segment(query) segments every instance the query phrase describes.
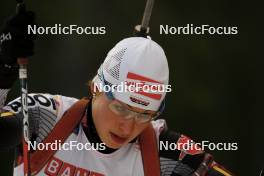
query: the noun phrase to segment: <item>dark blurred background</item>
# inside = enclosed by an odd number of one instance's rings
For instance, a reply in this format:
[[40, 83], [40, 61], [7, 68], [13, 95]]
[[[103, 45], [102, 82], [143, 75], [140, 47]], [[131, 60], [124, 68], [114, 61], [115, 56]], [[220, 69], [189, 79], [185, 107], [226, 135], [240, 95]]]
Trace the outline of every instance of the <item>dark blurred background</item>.
[[[258, 54], [257, 44], [256, 39], [261, 37], [256, 29], [260, 29], [261, 21], [256, 18], [261, 16], [260, 5], [253, 2], [218, 0], [212, 1], [206, 0], [174, 1], [170, 0], [164, 1], [156, 0], [151, 21], [151, 37], [163, 47], [168, 59], [170, 70], [170, 80], [173, 90], [167, 97], [165, 112], [163, 116], [167, 121], [170, 128], [192, 137], [195, 141], [208, 140], [212, 142], [238, 142], [238, 151], [208, 151], [215, 156], [216, 160], [232, 170], [238, 175], [245, 176], [257, 176], [264, 165], [263, 159], [264, 155], [263, 110], [263, 79], [261, 58], [263, 54]], [[108, 51], [120, 40], [126, 37], [132, 36], [134, 25], [140, 24], [146, 1], [140, 0], [129, 1], [125, 0], [77, 0], [73, 1], [51, 0], [40, 1], [26, 0], [27, 8], [36, 12], [39, 26], [52, 26], [57, 23], [64, 25], [76, 24], [80, 26], [106, 26], [106, 35], [45, 35], [39, 36], [36, 45], [35, 55], [30, 59], [29, 72], [30, 77], [29, 84], [30, 92], [47, 92], [53, 94], [59, 94], [81, 98], [87, 95], [86, 82], [94, 76], [100, 64], [104, 59]], [[189, 24], [199, 25], [208, 24], [212, 26], [238, 26], [238, 35], [159, 35], [159, 28], [160, 24], [174, 26], [185, 26]], [[1, 151], [0, 175], [10, 176], [12, 171], [12, 163], [13, 151]], [[0, 0], [0, 22], [3, 23], [4, 19], [15, 13], [15, 1]], [[17, 81], [8, 99], [12, 99], [19, 96], [19, 85]]]

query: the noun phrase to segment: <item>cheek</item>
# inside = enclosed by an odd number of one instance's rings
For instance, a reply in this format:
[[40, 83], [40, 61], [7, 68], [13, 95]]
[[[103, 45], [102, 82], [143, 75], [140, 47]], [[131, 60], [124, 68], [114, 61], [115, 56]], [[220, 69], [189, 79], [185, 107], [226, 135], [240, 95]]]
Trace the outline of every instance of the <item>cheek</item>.
[[106, 108], [105, 107], [104, 103], [100, 102], [99, 100], [95, 100], [95, 101], [92, 107], [93, 107], [93, 114], [92, 114], [95, 119], [98, 120], [102, 119], [103, 121], [104, 116], [108, 117], [107, 116], [106, 114], [108, 113]]
[[134, 132], [132, 136], [133, 136], [132, 139], [133, 139], [139, 135], [142, 131], [146, 129], [146, 127], [150, 124], [148, 123], [144, 124], [137, 124], [135, 127], [135, 128]]
[[103, 101], [100, 99], [99, 98], [97, 102], [97, 99], [94, 103], [93, 108], [93, 115], [94, 119], [101, 122], [100, 125], [104, 125], [108, 126], [106, 125], [113, 123], [114, 119], [115, 119], [113, 114], [109, 108], [108, 107], [108, 102], [104, 101]]
[[108, 107], [108, 102], [102, 97], [98, 97], [98, 99], [94, 101], [92, 108], [92, 114], [94, 123], [97, 131], [101, 139], [104, 139], [110, 129], [114, 128], [115, 122], [115, 118], [114, 118], [112, 113]]

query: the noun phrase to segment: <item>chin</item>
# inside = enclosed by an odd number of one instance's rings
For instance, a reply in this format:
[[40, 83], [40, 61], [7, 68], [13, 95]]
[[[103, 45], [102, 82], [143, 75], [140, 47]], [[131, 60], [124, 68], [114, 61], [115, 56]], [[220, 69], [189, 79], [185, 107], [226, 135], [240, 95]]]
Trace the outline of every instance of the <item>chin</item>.
[[105, 143], [105, 145], [109, 148], [113, 149], [117, 149], [121, 147], [122, 146], [118, 146], [113, 144]]
[[102, 140], [105, 145], [109, 148], [113, 149], [117, 149], [123, 146], [121, 145], [119, 145], [115, 143], [112, 141], [111, 140], [109, 135], [109, 138], [105, 140]]

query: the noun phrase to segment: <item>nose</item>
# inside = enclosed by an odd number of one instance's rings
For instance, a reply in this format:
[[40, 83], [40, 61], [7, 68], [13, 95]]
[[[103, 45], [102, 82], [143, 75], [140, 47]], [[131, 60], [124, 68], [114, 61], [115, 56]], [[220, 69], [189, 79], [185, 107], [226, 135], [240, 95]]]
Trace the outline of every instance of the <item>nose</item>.
[[124, 119], [120, 122], [119, 127], [120, 131], [122, 134], [122, 136], [126, 137], [130, 136], [133, 131], [134, 131], [135, 125], [135, 119], [133, 118], [131, 119]]

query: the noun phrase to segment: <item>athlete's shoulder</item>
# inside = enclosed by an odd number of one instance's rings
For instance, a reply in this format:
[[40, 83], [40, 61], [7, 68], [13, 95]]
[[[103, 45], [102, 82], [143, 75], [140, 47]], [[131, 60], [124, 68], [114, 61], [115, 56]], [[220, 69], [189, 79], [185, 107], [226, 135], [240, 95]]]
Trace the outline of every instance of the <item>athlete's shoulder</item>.
[[167, 125], [165, 120], [163, 119], [159, 119], [157, 120], [151, 121], [151, 124], [156, 134], [157, 139], [158, 139], [161, 133], [167, 129]]
[[168, 128], [167, 127], [165, 121], [161, 121], [159, 120], [152, 124], [155, 130], [159, 129], [158, 133], [159, 135], [158, 141], [161, 170], [162, 175], [191, 175], [194, 171], [198, 175], [200, 175], [200, 172], [206, 172], [208, 176], [232, 176], [233, 174], [222, 166], [217, 163], [213, 160], [213, 156], [206, 152], [196, 143], [189, 137]]
[[[48, 135], [63, 115], [65, 111], [67, 111], [78, 99], [70, 97], [59, 95], [54, 95], [46, 93], [32, 93], [27, 95], [28, 105], [28, 112], [30, 119], [31, 126], [36, 136], [36, 141], [39, 142], [43, 141]], [[15, 116], [18, 118], [23, 118], [21, 111], [21, 98], [17, 98], [7, 104], [4, 108], [4, 113], [1, 114], [1, 117]]]
[[[54, 95], [47, 93], [30, 93], [32, 94], [28, 94], [28, 107], [29, 109], [33, 109], [40, 108], [48, 111], [54, 114], [60, 115], [64, 113], [64, 111], [65, 111], [77, 101], [78, 101], [78, 99], [70, 97], [68, 97], [60, 95]], [[7, 104], [4, 108], [4, 110], [9, 111], [15, 113], [19, 113], [21, 110], [21, 98], [19, 97], [15, 99]]]

